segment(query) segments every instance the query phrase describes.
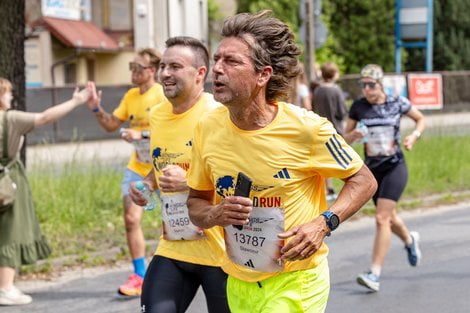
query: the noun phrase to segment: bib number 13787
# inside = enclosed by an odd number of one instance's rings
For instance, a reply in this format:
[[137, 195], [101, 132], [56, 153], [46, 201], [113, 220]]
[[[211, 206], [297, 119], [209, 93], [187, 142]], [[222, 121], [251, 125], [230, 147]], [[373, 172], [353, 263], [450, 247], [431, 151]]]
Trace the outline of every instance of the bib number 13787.
[[249, 234], [238, 233], [234, 233], [235, 238], [236, 242], [243, 244], [251, 245], [255, 247], [263, 247], [264, 242], [266, 238], [265, 237], [248, 235]]

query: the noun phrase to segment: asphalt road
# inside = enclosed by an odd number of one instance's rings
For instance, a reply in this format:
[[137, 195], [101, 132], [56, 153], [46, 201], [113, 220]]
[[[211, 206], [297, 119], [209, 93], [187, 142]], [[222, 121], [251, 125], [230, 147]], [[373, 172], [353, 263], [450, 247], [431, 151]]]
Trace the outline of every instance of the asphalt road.
[[[355, 275], [368, 268], [374, 231], [374, 219], [364, 218], [344, 223], [327, 241], [331, 250], [329, 258], [332, 284], [327, 313], [389, 313], [470, 313], [470, 203], [453, 206], [403, 212], [401, 215], [411, 230], [417, 230], [421, 233], [422, 243], [423, 261], [419, 267], [413, 268], [408, 265], [405, 252], [401, 243], [397, 238], [393, 239], [382, 275], [380, 293], [371, 293], [355, 283]], [[34, 312], [39, 313], [59, 312], [63, 313], [94, 312], [98, 313], [113, 312], [139, 312], [139, 298], [128, 299], [118, 296], [115, 291], [118, 284], [122, 282], [129, 273], [129, 268], [102, 269], [102, 268], [64, 276], [57, 281], [47, 282], [21, 282], [19, 287], [31, 292], [34, 299], [32, 304], [20, 307], [0, 307], [0, 313]], [[199, 292], [187, 313], [207, 313], [203, 296]]]

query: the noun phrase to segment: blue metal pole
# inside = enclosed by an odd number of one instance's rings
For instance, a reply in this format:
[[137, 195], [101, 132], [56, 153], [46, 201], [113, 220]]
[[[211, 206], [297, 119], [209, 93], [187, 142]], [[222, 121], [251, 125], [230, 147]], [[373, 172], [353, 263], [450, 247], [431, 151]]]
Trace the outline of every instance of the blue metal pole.
[[395, 23], [395, 72], [400, 74], [401, 70], [401, 44], [400, 23], [400, 16], [401, 0], [396, 0], [395, 10], [396, 14]]
[[427, 20], [428, 18], [427, 24], [427, 28], [426, 49], [426, 72], [430, 73], [431, 72], [433, 71], [433, 0], [427, 0], [428, 9], [427, 12], [428, 13]]

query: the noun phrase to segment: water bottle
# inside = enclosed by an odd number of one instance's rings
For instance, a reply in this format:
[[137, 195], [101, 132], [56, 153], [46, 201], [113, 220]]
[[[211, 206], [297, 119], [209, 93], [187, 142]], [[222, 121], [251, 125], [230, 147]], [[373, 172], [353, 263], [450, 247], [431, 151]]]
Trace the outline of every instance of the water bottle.
[[363, 120], [359, 121], [357, 126], [357, 130], [361, 131], [364, 135], [365, 136], [361, 138], [360, 143], [364, 144], [365, 143], [368, 141], [368, 129], [364, 122], [362, 121]]
[[143, 207], [145, 211], [149, 211], [153, 210], [157, 207], [158, 203], [158, 197], [156, 193], [149, 190], [148, 186], [142, 181], [139, 181], [135, 183], [135, 187], [141, 192], [147, 201], [147, 204]]

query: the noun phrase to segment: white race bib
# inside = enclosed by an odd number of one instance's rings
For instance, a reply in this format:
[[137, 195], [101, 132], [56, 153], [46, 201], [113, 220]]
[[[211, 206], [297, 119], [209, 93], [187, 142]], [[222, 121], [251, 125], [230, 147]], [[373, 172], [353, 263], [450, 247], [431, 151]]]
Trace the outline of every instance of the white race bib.
[[249, 218], [249, 222], [242, 226], [236, 225], [232, 225], [224, 227], [226, 250], [230, 259], [235, 263], [253, 270], [264, 272], [279, 272], [283, 270], [284, 264], [281, 258], [281, 250], [284, 241], [276, 236], [284, 231], [284, 209], [280, 208], [265, 208], [253, 207], [253, 210]]
[[186, 203], [188, 196], [188, 192], [184, 193], [166, 194], [161, 194], [162, 203], [161, 207], [163, 228], [163, 237], [167, 240], [198, 240], [206, 238], [204, 230], [196, 226], [190, 221]]
[[394, 130], [394, 126], [375, 126], [371, 127], [368, 127], [368, 139], [366, 145], [366, 155], [370, 157], [381, 156], [390, 156], [396, 154], [395, 145]]
[[137, 141], [133, 141], [133, 144], [137, 154], [137, 158], [140, 163], [151, 163], [152, 161], [150, 154], [150, 140], [148, 139], [144, 139]]

